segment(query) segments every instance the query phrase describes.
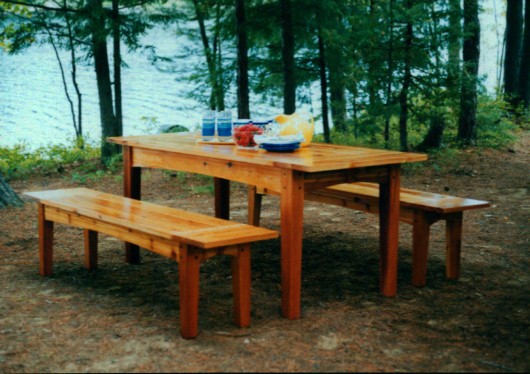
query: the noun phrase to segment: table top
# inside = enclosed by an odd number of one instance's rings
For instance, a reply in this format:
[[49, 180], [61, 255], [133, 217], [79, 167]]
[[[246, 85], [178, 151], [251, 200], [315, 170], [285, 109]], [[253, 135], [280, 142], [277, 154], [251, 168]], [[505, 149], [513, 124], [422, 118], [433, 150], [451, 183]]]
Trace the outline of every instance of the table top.
[[109, 137], [107, 141], [118, 144], [138, 148], [176, 153], [205, 158], [212, 158], [235, 162], [243, 162], [257, 165], [270, 166], [307, 172], [314, 172], [396, 164], [425, 161], [428, 155], [418, 153], [402, 152], [387, 150], [317, 143], [312, 143], [293, 152], [269, 152], [262, 149], [256, 150], [247, 150], [239, 149], [235, 145], [217, 144], [213, 141], [211, 144], [197, 143], [196, 133], [171, 133], [169, 134], [141, 135], [120, 137]]

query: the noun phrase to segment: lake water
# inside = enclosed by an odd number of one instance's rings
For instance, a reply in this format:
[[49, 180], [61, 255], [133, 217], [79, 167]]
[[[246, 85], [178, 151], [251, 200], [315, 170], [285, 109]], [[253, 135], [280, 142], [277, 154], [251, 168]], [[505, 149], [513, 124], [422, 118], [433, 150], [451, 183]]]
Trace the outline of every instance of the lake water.
[[[69, 104], [66, 99], [59, 68], [52, 48], [49, 44], [31, 47], [21, 54], [12, 56], [0, 51], [0, 146], [12, 146], [18, 143], [24, 143], [31, 149], [44, 145], [66, 143], [73, 138], [75, 133], [72, 123]], [[150, 63], [145, 55], [139, 52], [124, 52], [124, 59], [128, 66], [122, 69], [122, 80], [124, 123], [124, 135], [132, 135], [158, 132], [161, 128], [177, 124], [193, 129], [199, 124], [201, 111], [206, 107], [186, 94], [197, 89], [194, 84], [176, 79], [177, 74], [159, 70]], [[494, 1], [484, 2], [485, 13], [481, 17], [482, 26], [481, 57], [480, 73], [487, 75], [486, 85], [491, 92], [496, 85], [497, 57], [499, 41], [504, 31], [504, 16], [500, 16], [502, 9], [495, 9], [494, 5], [501, 6]], [[83, 99], [83, 132], [92, 139], [99, 139], [101, 135], [97, 91], [94, 68], [88, 65], [78, 65], [78, 80]], [[182, 55], [191, 42], [184, 36], [176, 36], [172, 30], [156, 29], [146, 35], [143, 42], [157, 46], [159, 54], [169, 56]], [[282, 113], [282, 102], [264, 104], [254, 97], [250, 99], [252, 115], [257, 118]], [[310, 100], [300, 108], [316, 114], [320, 114], [320, 88], [317, 82], [304, 94]], [[191, 69], [202, 61], [202, 54], [181, 60], [179, 69]], [[66, 73], [70, 73], [69, 56], [64, 50], [61, 54]], [[69, 90], [71, 97], [75, 99], [75, 90], [70, 85]], [[322, 131], [321, 124], [317, 122], [315, 128], [317, 133]], [[155, 118], [154, 122], [144, 118]], [[497, 24], [494, 20], [497, 13]], [[234, 107], [233, 114], [237, 113]]]

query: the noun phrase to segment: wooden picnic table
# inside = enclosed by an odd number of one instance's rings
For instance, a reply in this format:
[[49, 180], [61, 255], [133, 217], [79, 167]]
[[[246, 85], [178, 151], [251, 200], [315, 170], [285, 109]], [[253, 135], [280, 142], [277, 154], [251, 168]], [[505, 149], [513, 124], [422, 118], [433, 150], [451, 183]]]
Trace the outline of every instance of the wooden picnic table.
[[[213, 176], [215, 189], [215, 215], [220, 218], [229, 219], [229, 182], [234, 181], [268, 189], [280, 194], [282, 310], [283, 317], [297, 320], [300, 316], [302, 249], [304, 192], [347, 182], [366, 181], [378, 183], [380, 191], [380, 291], [385, 296], [395, 296], [397, 287], [400, 169], [402, 163], [423, 161], [427, 159], [427, 155], [378, 149], [313, 143], [292, 153], [284, 153], [238, 149], [235, 145], [198, 143], [193, 133], [177, 133], [106, 138], [107, 141], [122, 145], [124, 164], [124, 196], [141, 199], [141, 168], [157, 168], [203, 174]], [[138, 248], [130, 243], [126, 245], [127, 260], [132, 263], [139, 261]]]

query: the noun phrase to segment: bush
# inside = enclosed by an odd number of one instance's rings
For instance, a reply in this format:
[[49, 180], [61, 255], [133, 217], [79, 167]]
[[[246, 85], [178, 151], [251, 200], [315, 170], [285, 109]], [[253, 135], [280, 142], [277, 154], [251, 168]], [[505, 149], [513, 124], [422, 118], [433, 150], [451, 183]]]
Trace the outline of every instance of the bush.
[[80, 165], [86, 171], [91, 169], [96, 170], [100, 157], [100, 148], [82, 139], [77, 139], [66, 145], [51, 145], [30, 151], [26, 143], [18, 144], [12, 147], [0, 147], [0, 172], [5, 176], [7, 180], [23, 178], [31, 174], [38, 173], [43, 173], [62, 172], [67, 166]]
[[494, 99], [482, 96], [479, 100], [477, 111], [477, 146], [488, 148], [499, 148], [504, 147], [512, 143], [516, 140], [515, 132], [518, 127], [516, 124], [514, 115], [510, 113], [507, 103], [500, 99]]

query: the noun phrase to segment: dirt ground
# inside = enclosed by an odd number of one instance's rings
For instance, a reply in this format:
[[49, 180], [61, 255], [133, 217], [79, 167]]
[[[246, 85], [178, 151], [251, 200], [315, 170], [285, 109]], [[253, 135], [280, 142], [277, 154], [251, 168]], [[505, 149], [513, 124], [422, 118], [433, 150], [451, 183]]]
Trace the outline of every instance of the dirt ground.
[[[516, 145], [499, 151], [471, 149], [444, 165], [432, 158], [424, 167], [405, 168], [401, 184], [412, 188], [491, 201], [493, 207], [465, 213], [461, 277], [457, 282], [445, 279], [444, 223], [432, 225], [427, 287], [416, 288], [411, 285], [411, 226], [400, 225], [400, 253], [397, 297], [381, 297], [378, 286], [378, 217], [342, 208], [307, 202], [304, 220], [302, 307], [302, 319], [291, 321], [280, 316], [280, 248], [278, 239], [253, 245], [252, 264], [252, 326], [242, 330], [232, 325], [229, 259], [221, 257], [206, 261], [201, 268], [200, 334], [195, 340], [183, 340], [179, 334], [178, 264], [143, 250], [141, 265], [127, 265], [123, 260], [123, 243], [101, 234], [99, 269], [90, 273], [83, 268], [82, 230], [56, 225], [54, 276], [44, 279], [37, 274], [38, 258], [37, 214], [35, 204], [28, 200], [23, 208], [10, 208], [0, 212], [0, 372], [331, 372], [373, 371], [448, 372], [526, 372], [530, 370], [529, 314], [530, 204], [529, 193], [530, 137], [527, 132]], [[214, 213], [210, 178], [151, 170], [143, 173], [143, 199], [162, 204], [210, 214]], [[36, 175], [28, 180], [11, 182], [16, 192], [78, 186], [81, 178], [74, 178], [71, 169], [51, 175]], [[246, 222], [246, 188], [236, 184], [232, 188], [232, 220]], [[89, 180], [82, 185], [117, 194], [122, 194], [120, 171], [95, 181]], [[261, 224], [271, 228], [279, 228], [278, 199], [265, 197]]]

